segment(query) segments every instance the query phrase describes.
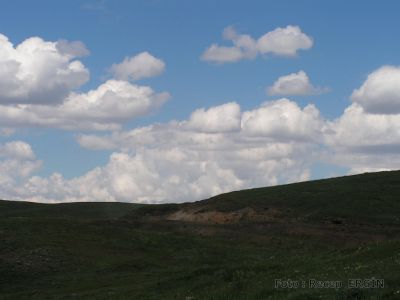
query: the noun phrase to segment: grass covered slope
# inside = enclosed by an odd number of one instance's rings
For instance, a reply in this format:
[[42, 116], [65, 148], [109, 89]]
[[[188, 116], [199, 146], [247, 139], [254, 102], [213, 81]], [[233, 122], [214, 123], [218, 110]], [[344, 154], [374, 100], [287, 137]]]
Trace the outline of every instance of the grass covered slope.
[[134, 212], [133, 215], [141, 215], [145, 214], [156, 215], [165, 215], [179, 210], [202, 211], [232, 212], [250, 208], [257, 212], [273, 209], [283, 217], [292, 218], [300, 218], [309, 221], [321, 222], [332, 219], [341, 219], [345, 222], [356, 223], [395, 225], [400, 225], [400, 171], [385, 172], [371, 173], [305, 182], [225, 193], [206, 200], [178, 205], [171, 205], [145, 206]]
[[306, 182], [235, 192], [215, 197], [205, 201], [209, 206], [220, 210], [238, 209], [249, 206], [259, 210], [268, 205], [274, 207], [286, 210], [298, 216], [306, 216], [311, 220], [322, 220], [328, 217], [344, 218], [350, 222], [382, 223], [387, 224], [400, 224], [400, 171], [372, 173]]
[[0, 201], [0, 218], [7, 217], [25, 217], [30, 218], [34, 217], [45, 218], [55, 218], [90, 219], [117, 219], [125, 215], [129, 211], [133, 210], [142, 206], [140, 204], [104, 202], [98, 202], [94, 203], [88, 202], [82, 203], [40, 204], [36, 203], [16, 201]]
[[[195, 203], [156, 205], [142, 205], [122, 203], [76, 203], [49, 205], [7, 201], [0, 201], [0, 299], [395, 299], [400, 299], [400, 171], [367, 174], [228, 193]], [[343, 281], [343, 287], [337, 290], [330, 288], [304, 288], [290, 289], [273, 287], [275, 279], [310, 280], [310, 279]], [[348, 287], [348, 280], [354, 278], [368, 279], [373, 277], [385, 279], [385, 287], [381, 289], [353, 289]]]

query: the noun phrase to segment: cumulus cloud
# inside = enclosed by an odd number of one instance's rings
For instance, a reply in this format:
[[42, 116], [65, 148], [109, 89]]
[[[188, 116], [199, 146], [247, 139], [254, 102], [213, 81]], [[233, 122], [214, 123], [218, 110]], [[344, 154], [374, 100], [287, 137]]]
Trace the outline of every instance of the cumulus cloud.
[[330, 89], [326, 88], [316, 87], [312, 85], [307, 74], [301, 70], [301, 71], [284, 76], [279, 77], [273, 84], [273, 85], [267, 88], [267, 94], [270, 95], [288, 95], [286, 96], [293, 95], [291, 96], [298, 95], [317, 95], [328, 91]]
[[231, 102], [218, 106], [210, 108], [206, 111], [204, 108], [195, 110], [191, 115], [187, 125], [189, 128], [205, 132], [222, 132], [238, 130], [240, 127], [240, 107], [237, 103]]
[[[320, 137], [321, 120], [318, 110], [311, 105], [302, 109], [288, 99], [283, 99], [265, 103], [261, 106], [251, 111], [240, 112], [240, 107], [235, 103], [228, 103], [214, 107], [194, 111], [188, 120], [171, 122], [164, 124], [156, 124], [127, 131], [122, 131], [103, 136], [91, 135], [82, 135], [77, 139], [81, 146], [91, 149], [113, 149], [120, 152], [115, 152], [106, 166], [96, 170], [100, 174], [102, 179], [107, 178], [110, 183], [108, 187], [94, 187], [89, 190], [106, 190], [110, 198], [126, 201], [154, 202], [198, 200], [213, 195], [232, 190], [308, 179], [310, 165], [318, 151]], [[226, 119], [228, 125], [223, 124]]]
[[232, 41], [233, 45], [229, 47], [225, 46], [220, 46], [216, 44], [212, 44], [202, 55], [202, 59], [208, 61], [220, 63], [230, 62], [234, 62], [238, 61], [242, 59], [254, 59], [257, 55], [257, 51], [256, 42], [251, 36], [243, 34], [238, 34], [233, 27], [228, 27], [224, 29], [223, 34], [224, 39]]
[[78, 57], [86, 56], [90, 54], [89, 50], [86, 47], [81, 41], [69, 41], [64, 39], [60, 39], [56, 44], [56, 47], [59, 52], [64, 55], [69, 55], [71, 58]]
[[35, 159], [35, 156], [32, 150], [30, 145], [24, 142], [20, 141], [12, 141], [0, 146], [0, 156], [3, 157], [13, 158], [19, 160], [31, 160]]
[[243, 59], [252, 59], [256, 58], [257, 54], [271, 54], [279, 56], [296, 56], [299, 50], [305, 50], [311, 48], [313, 44], [312, 38], [303, 33], [299, 26], [288, 26], [284, 28], [279, 27], [274, 30], [267, 33], [262, 36], [257, 40], [249, 35], [237, 33], [233, 27], [228, 27], [224, 29], [223, 34], [224, 39], [231, 41], [234, 46], [221, 46], [214, 43], [204, 51], [201, 58], [206, 61], [217, 63], [221, 63], [236, 62]]
[[105, 166], [96, 168], [82, 176], [71, 180], [64, 179], [60, 174], [48, 178], [32, 177], [19, 189], [15, 197], [37, 201], [121, 201], [147, 203], [177, 202], [198, 200], [224, 192], [257, 186], [273, 185], [282, 182], [290, 182], [307, 179], [309, 163], [298, 158], [310, 153], [310, 148], [285, 144], [276, 144], [265, 147], [259, 143], [254, 142], [254, 146], [247, 148], [243, 145], [232, 152], [208, 149], [206, 144], [200, 144], [198, 140], [196, 146], [193, 142], [186, 147], [179, 141], [180, 147], [175, 146], [171, 143], [160, 147], [135, 147], [134, 151], [113, 153]]
[[327, 154], [331, 155], [325, 160], [328, 162], [335, 165], [344, 167], [348, 169], [348, 174], [358, 174], [368, 172], [374, 172], [394, 170], [400, 170], [400, 156], [393, 153], [390, 154], [386, 153], [378, 153], [354, 152], [332, 151]]
[[345, 148], [348, 152], [366, 152], [385, 153], [389, 152], [396, 153], [400, 152], [400, 114], [393, 114], [389, 115], [379, 114], [371, 114], [366, 112], [359, 104], [354, 103], [348, 107], [340, 118], [330, 123], [330, 133], [326, 135], [328, 144], [335, 147]]
[[0, 34], [0, 103], [5, 104], [15, 103], [22, 104], [56, 104], [63, 101], [70, 91], [79, 87], [88, 81], [89, 77], [89, 72], [79, 60], [75, 60], [76, 57], [86, 55], [87, 51], [84, 45], [80, 42], [69, 42], [64, 40], [59, 42], [49, 42], [37, 37], [32, 37], [25, 40], [15, 47], [8, 39], [5, 35]]
[[81, 145], [90, 149], [100, 149], [103, 144], [107, 150], [113, 146], [117, 149], [131, 149], [137, 146], [161, 147], [165, 144], [172, 143], [177, 146], [190, 147], [194, 149], [202, 149], [201, 146], [210, 149], [226, 150], [244, 146], [248, 143], [269, 142], [287, 143], [294, 142], [314, 143], [321, 140], [325, 124], [319, 113], [318, 109], [313, 105], [308, 105], [301, 109], [296, 103], [287, 99], [280, 99], [266, 102], [253, 110], [241, 112], [239, 105], [233, 102], [228, 103], [206, 109], [195, 110], [187, 121], [172, 121], [166, 124], [155, 124], [150, 126], [138, 128], [127, 132], [117, 132], [103, 137], [96, 135], [82, 135], [77, 139]]
[[275, 137], [276, 139], [287, 140], [310, 140], [319, 139], [321, 134], [321, 129], [324, 124], [317, 108], [311, 104], [302, 109], [294, 102], [287, 99], [276, 100], [278, 101], [265, 102], [260, 108], [250, 111], [244, 112], [242, 118], [242, 129], [252, 136], [262, 136]]
[[326, 143], [334, 154], [337, 163], [351, 167], [352, 172], [356, 172], [362, 170], [375, 170], [400, 169], [400, 158], [398, 154], [400, 150], [400, 90], [398, 86], [400, 83], [400, 68], [393, 66], [384, 66], [371, 73], [361, 87], [353, 92], [351, 99], [353, 102], [344, 112], [340, 117], [328, 124], [328, 129], [325, 135]]
[[128, 82], [129, 79], [136, 79], [158, 75], [165, 69], [165, 63], [145, 52], [130, 58], [126, 58], [123, 63], [112, 66], [116, 78], [108, 80], [97, 87], [87, 92], [78, 92], [74, 90], [89, 80], [89, 72], [77, 58], [90, 54], [85, 45], [79, 41], [60, 40], [56, 42], [45, 41], [38, 37], [28, 38], [15, 47], [6, 36], [0, 34], [0, 135], [10, 135], [16, 128], [25, 127], [47, 127], [71, 130], [117, 130], [123, 122], [152, 112], [162, 105], [169, 97], [168, 93], [157, 93], [147, 86], [141, 86]]
[[13, 141], [5, 144], [0, 144], [0, 188], [2, 192], [2, 197], [12, 196], [16, 195], [16, 189], [34, 172], [39, 169], [41, 165], [41, 161], [37, 160], [29, 144], [21, 141]]
[[203, 53], [202, 58], [203, 60], [218, 63], [236, 62], [244, 58], [243, 54], [241, 49], [233, 46], [231, 47], [224, 46], [220, 46], [216, 44], [213, 44]]
[[257, 40], [257, 47], [259, 51], [263, 54], [271, 53], [276, 55], [283, 56], [296, 56], [299, 50], [303, 50], [310, 49], [313, 45], [313, 39], [302, 32], [299, 26], [288, 26], [284, 28], [279, 27], [272, 31], [265, 34]]
[[[122, 179], [113, 179], [118, 183], [113, 190], [106, 189], [113, 199], [123, 199], [130, 201], [132, 195], [144, 202], [183, 201], [189, 199], [199, 199], [225, 191], [308, 179], [310, 174], [310, 166], [317, 161], [322, 161], [348, 168], [350, 173], [356, 173], [396, 169], [400, 168], [399, 148], [400, 114], [385, 115], [368, 113], [357, 103], [350, 105], [338, 119], [331, 121], [323, 120], [317, 108], [311, 104], [302, 108], [287, 98], [263, 103], [260, 107], [239, 113], [240, 127], [219, 128], [218, 123], [207, 126], [190, 126], [194, 114], [186, 121], [175, 121], [165, 124], [157, 124], [124, 132], [118, 132], [105, 136], [81, 136], [79, 141], [82, 146], [94, 149], [106, 148], [121, 151], [114, 154], [123, 161], [126, 168], [130, 165], [136, 170], [141, 169], [135, 164], [139, 164], [144, 171], [146, 179], [142, 179], [140, 172], [132, 173], [127, 170]], [[212, 120], [224, 119], [231, 108], [231, 115], [236, 115], [240, 110], [234, 102], [215, 107], [197, 110], [202, 124], [207, 124], [208, 117]], [[115, 158], [97, 172], [105, 172], [104, 176], [108, 176], [116, 163]], [[150, 183], [148, 190], [138, 190], [127, 182]]]
[[106, 139], [101, 137], [102, 136], [90, 135], [81, 135], [77, 137], [77, 139], [80, 145], [84, 148], [94, 150], [109, 150], [116, 149], [117, 145], [110, 139]]
[[311, 104], [302, 108], [286, 98], [267, 102], [251, 110], [241, 112], [239, 105], [233, 102], [194, 111], [187, 120], [155, 124], [126, 131], [116, 131], [108, 135], [82, 135], [77, 138], [81, 146], [93, 150], [105, 149], [114, 151], [105, 165], [96, 168], [79, 177], [68, 179], [57, 173], [47, 178], [37, 176], [25, 177], [35, 169], [28, 164], [36, 161], [29, 147], [18, 143], [0, 146], [0, 156], [7, 156], [8, 164], [1, 164], [3, 169], [15, 167], [15, 163], [23, 161], [27, 165], [25, 174], [15, 174], [14, 176], [25, 176], [21, 184], [15, 184], [13, 180], [9, 181], [8, 195], [14, 199], [49, 202], [82, 201], [122, 201], [148, 203], [176, 202], [196, 200], [233, 190], [309, 179], [311, 166], [319, 160], [349, 168], [350, 173], [400, 168], [399, 145], [399, 115], [381, 115], [366, 113], [360, 105], [354, 104], [347, 108], [341, 117], [332, 121], [323, 120], [317, 108]]
[[371, 73], [361, 87], [353, 92], [351, 98], [354, 103], [357, 103], [363, 107], [366, 112], [380, 114], [396, 114], [400, 113], [400, 67], [392, 66], [383, 66]]
[[[97, 167], [79, 177], [67, 179], [57, 172], [48, 177], [32, 176], [41, 164], [28, 144], [21, 141], [14, 141], [0, 145], [0, 187], [4, 198], [46, 202], [87, 201], [119, 201], [151, 203], [177, 202], [198, 200], [227, 191], [292, 182], [309, 179], [312, 165], [319, 161], [346, 167], [350, 173], [396, 169], [400, 169], [400, 113], [377, 113], [368, 111], [363, 104], [353, 99], [358, 92], [366, 94], [369, 77], [362, 87], [354, 92], [352, 98], [353, 102], [340, 117], [331, 121], [323, 119], [316, 107], [311, 104], [301, 107], [297, 103], [285, 98], [263, 103], [258, 107], [243, 111], [237, 103], [231, 102], [208, 108], [197, 109], [185, 120], [154, 124], [129, 130], [119, 130], [119, 124], [124, 120], [147, 113], [160, 105], [166, 100], [167, 94], [157, 94], [151, 88], [138, 86], [122, 80], [110, 80], [88, 93], [71, 93], [61, 105], [0, 105], [0, 125], [9, 128], [10, 124], [24, 126], [50, 126], [64, 128], [118, 129], [109, 134], [81, 134], [76, 138], [80, 145], [88, 149], [113, 151], [105, 165]], [[234, 33], [227, 31], [225, 35], [231, 38]]]
[[165, 63], [161, 60], [153, 56], [147, 52], [143, 52], [131, 57], [126, 57], [122, 63], [111, 65], [111, 71], [116, 79], [125, 80], [135, 80], [157, 76], [161, 74], [165, 69]]
[[[320, 115], [311, 108], [301, 108], [291, 101], [285, 99], [265, 103], [254, 110], [241, 113], [239, 105], [233, 102], [194, 111], [187, 120], [156, 124], [127, 131], [117, 131], [109, 135], [82, 135], [77, 139], [82, 146], [92, 149], [106, 149], [115, 151], [111, 155], [107, 164], [96, 168], [79, 177], [67, 180], [58, 172], [48, 177], [26, 176], [20, 184], [11, 184], [6, 195], [12, 199], [20, 199], [45, 202], [86, 201], [121, 201], [151, 203], [190, 201], [233, 190], [309, 179], [309, 169], [317, 152], [316, 140], [318, 135], [312, 139], [304, 138], [305, 133], [299, 130], [299, 138], [288, 139], [280, 135], [287, 130], [294, 137], [296, 132], [291, 132], [292, 123], [314, 118], [317, 123]], [[4, 145], [0, 150], [9, 159], [28, 161], [35, 161], [34, 155], [29, 146], [16, 143], [9, 145]], [[281, 116], [276, 120], [285, 124], [278, 128], [273, 124], [262, 124], [262, 131], [249, 131], [249, 114], [257, 116], [252, 119], [252, 125], [276, 114], [279, 110], [283, 111], [288, 110], [285, 118]], [[10, 153], [14, 153], [19, 157], [12, 158]]]
[[356, 173], [400, 169], [400, 137], [400, 114], [374, 114], [366, 112], [361, 105], [354, 103], [344, 111], [342, 116], [326, 125], [325, 139], [325, 143], [329, 152], [328, 160], [332, 163], [350, 168], [350, 173]]
[[115, 80], [108, 80], [97, 88], [86, 93], [71, 93], [62, 104], [56, 106], [42, 105], [22, 105], [10, 106], [0, 105], [0, 126], [11, 127], [46, 127], [59, 128], [69, 130], [83, 129], [96, 130], [114, 130], [120, 128], [120, 123], [148, 113], [160, 107], [169, 97], [168, 93], [156, 93], [149, 87], [135, 85], [125, 81]]

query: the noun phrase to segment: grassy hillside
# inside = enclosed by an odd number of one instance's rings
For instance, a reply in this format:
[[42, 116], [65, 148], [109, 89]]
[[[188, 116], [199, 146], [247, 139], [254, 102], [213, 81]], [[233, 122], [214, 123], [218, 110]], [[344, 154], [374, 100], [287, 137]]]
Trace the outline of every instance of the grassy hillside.
[[346, 222], [353, 223], [360, 223], [394, 225], [400, 225], [400, 171], [391, 171], [349, 176], [269, 187], [232, 192], [219, 195], [206, 200], [180, 205], [143, 206], [139, 210], [134, 212], [133, 215], [141, 215], [146, 214], [160, 215], [182, 209], [197, 209], [205, 211], [231, 212], [246, 208], [252, 208], [257, 211], [276, 209], [283, 215], [289, 218], [303, 218], [310, 222], [319, 222], [330, 219], [341, 219]]
[[91, 202], [79, 203], [44, 204], [15, 201], [0, 201], [0, 218], [7, 217], [25, 217], [30, 218], [35, 217], [44, 218], [44, 217], [51, 218], [62, 218], [85, 219], [117, 219], [127, 214], [127, 212], [143, 206], [139, 204], [123, 203], [103, 202], [89, 203]]
[[[367, 174], [228, 193], [193, 203], [157, 205], [142, 205], [122, 203], [75, 203], [50, 205], [0, 200], [0, 299], [238, 299], [400, 299], [400, 171]], [[372, 277], [384, 279], [384, 288], [349, 288], [348, 279], [367, 279]], [[341, 281], [344, 285], [340, 288], [308, 288], [309, 279]], [[304, 288], [274, 288], [275, 279], [289, 279], [307, 283]]]

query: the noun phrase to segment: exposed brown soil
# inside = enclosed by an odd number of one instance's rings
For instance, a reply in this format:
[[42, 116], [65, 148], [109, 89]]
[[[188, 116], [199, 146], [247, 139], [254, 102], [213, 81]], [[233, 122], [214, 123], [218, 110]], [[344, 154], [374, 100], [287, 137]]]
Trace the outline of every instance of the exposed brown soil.
[[277, 209], [273, 209], [273, 208], [259, 212], [249, 207], [231, 212], [209, 211], [205, 211], [201, 209], [182, 209], [170, 214], [166, 215], [165, 218], [167, 220], [191, 222], [206, 224], [232, 224], [240, 222], [281, 222], [285, 219], [282, 213]]
[[[201, 235], [205, 235], [209, 236], [222, 234], [229, 235], [231, 231], [234, 237], [235, 228], [240, 227], [241, 232], [247, 232], [251, 234], [257, 233], [260, 237], [266, 238], [280, 234], [304, 237], [305, 240], [312, 237], [318, 237], [318, 239], [341, 244], [357, 244], [365, 242], [378, 242], [389, 239], [400, 237], [400, 228], [396, 226], [378, 225], [349, 223], [343, 219], [327, 219], [321, 222], [313, 222], [304, 218], [290, 216], [284, 212], [276, 208], [270, 208], [258, 211], [249, 207], [235, 211], [224, 212], [215, 210], [209, 210], [204, 207], [198, 207], [189, 206], [167, 214], [149, 216], [145, 217], [145, 222], [169, 222], [176, 229], [184, 231], [194, 231]], [[184, 224], [193, 225], [188, 227]]]

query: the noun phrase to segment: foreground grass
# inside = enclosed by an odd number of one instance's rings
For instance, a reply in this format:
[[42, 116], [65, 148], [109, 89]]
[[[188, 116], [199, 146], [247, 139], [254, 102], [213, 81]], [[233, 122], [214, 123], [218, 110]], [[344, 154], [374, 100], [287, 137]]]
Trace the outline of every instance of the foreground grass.
[[[0, 247], [1, 299], [67, 299], [71, 298], [88, 299], [325, 299], [330, 296], [334, 299], [362, 299], [357, 297], [349, 298], [351, 294], [397, 299], [400, 286], [400, 243], [396, 241], [375, 242], [349, 246], [326, 243], [308, 237], [270, 236], [266, 233], [250, 234], [237, 228], [231, 231], [227, 228], [220, 232], [214, 231], [212, 235], [197, 227], [182, 229], [173, 225], [166, 231], [161, 228], [147, 228], [119, 221], [82, 221], [63, 219], [4, 218], [0, 223], [2, 242]], [[274, 279], [308, 280], [314, 278], [320, 280], [342, 280], [346, 288], [348, 278], [373, 278], [384, 278], [385, 289], [351, 291], [344, 289], [337, 291], [333, 289], [275, 289]]]

